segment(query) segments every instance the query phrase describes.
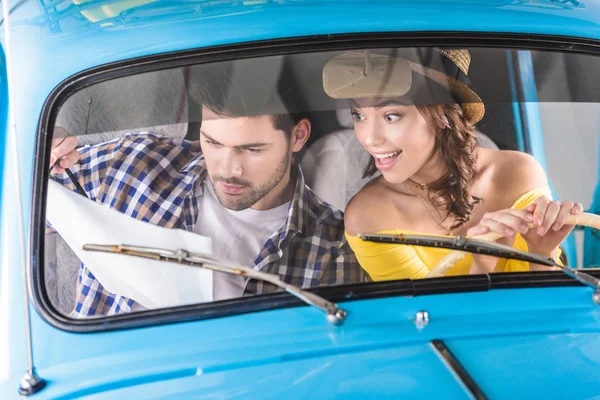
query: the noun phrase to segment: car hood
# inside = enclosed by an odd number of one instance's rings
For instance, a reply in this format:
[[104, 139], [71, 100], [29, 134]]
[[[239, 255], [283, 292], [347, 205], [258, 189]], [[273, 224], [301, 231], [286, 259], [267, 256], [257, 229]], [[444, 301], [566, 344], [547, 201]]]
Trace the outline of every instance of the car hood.
[[[600, 392], [600, 307], [593, 303], [589, 287], [513, 289], [473, 293], [374, 299], [342, 303], [349, 316], [341, 328], [327, 324], [322, 313], [312, 307], [299, 307], [147, 329], [93, 334], [61, 334], [71, 348], [60, 347], [62, 338], [45, 329], [46, 336], [35, 339], [40, 352], [38, 373], [50, 383], [37, 397], [66, 399], [90, 396], [97, 398], [145, 398], [150, 397], [173, 398], [364, 398], [371, 397], [468, 398], [472, 395], [460, 375], [431, 343], [441, 341], [487, 398], [570, 398], [575, 387], [578, 397], [591, 397]], [[419, 310], [427, 310], [430, 318], [428, 325], [416, 326], [414, 319]]]
[[[333, 354], [292, 354], [269, 360], [260, 360], [215, 368], [190, 368], [130, 379], [116, 380], [100, 391], [109, 398], [149, 398], [160, 394], [160, 398], [319, 398], [471, 398], [470, 390], [430, 343], [416, 343], [397, 347], [387, 346], [366, 350], [348, 348]], [[453, 340], [445, 343], [474, 381], [479, 393], [488, 398], [533, 398], [545, 392], [544, 397], [571, 398], [574, 387], [579, 387], [577, 398], [595, 396], [600, 389], [600, 337], [596, 334], [566, 334], [501, 336], [463, 340]], [[63, 399], [100, 394], [97, 387], [91, 390], [65, 393]]]

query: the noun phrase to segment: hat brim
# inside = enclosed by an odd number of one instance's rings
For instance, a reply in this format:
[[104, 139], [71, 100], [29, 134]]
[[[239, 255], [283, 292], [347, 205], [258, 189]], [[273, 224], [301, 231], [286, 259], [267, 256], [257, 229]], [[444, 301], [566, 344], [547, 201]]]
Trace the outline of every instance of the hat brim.
[[473, 124], [479, 122], [483, 117], [485, 113], [485, 107], [480, 97], [475, 92], [465, 85], [457, 80], [443, 73], [416, 63], [409, 61], [409, 64], [413, 72], [420, 74], [432, 80], [449, 91], [453, 93], [459, 102], [467, 119]]

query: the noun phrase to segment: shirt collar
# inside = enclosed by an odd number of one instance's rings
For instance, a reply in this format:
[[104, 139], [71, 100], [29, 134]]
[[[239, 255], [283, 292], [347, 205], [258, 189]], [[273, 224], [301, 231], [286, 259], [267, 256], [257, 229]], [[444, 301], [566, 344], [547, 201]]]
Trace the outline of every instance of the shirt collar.
[[197, 195], [203, 195], [203, 189], [201, 184], [208, 176], [206, 165], [206, 162], [200, 148], [199, 141], [191, 143], [195, 151], [197, 151], [197, 155], [188, 161], [181, 170], [180, 172], [185, 175], [187, 183], [191, 185], [190, 196], [193, 192]]
[[190, 142], [190, 147], [194, 154], [198, 154], [195, 157], [191, 158], [187, 164], [180, 171], [185, 174], [193, 173], [196, 177], [200, 177], [202, 181], [207, 173], [204, 157], [201, 151], [200, 143], [199, 141]]
[[286, 225], [284, 230], [285, 234], [284, 237], [288, 235], [289, 232], [301, 233], [307, 229], [308, 215], [310, 213], [308, 191], [306, 187], [302, 170], [299, 163], [294, 158], [292, 165], [296, 172], [296, 178], [294, 194], [291, 202], [286, 221]]

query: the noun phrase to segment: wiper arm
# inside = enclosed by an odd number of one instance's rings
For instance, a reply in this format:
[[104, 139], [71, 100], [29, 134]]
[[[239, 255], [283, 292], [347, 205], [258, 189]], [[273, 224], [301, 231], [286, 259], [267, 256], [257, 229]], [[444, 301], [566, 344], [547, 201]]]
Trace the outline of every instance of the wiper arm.
[[444, 248], [478, 254], [493, 256], [507, 259], [511, 259], [549, 266], [557, 267], [569, 276], [586, 285], [595, 289], [594, 300], [595, 304], [600, 304], [600, 280], [586, 273], [559, 264], [553, 259], [519, 250], [512, 247], [488, 241], [463, 237], [463, 236], [448, 237], [431, 235], [383, 234], [359, 234], [358, 236], [366, 241], [382, 243], [389, 243], [413, 245], [428, 247]]
[[258, 271], [251, 268], [209, 255], [201, 253], [189, 252], [184, 249], [171, 250], [158, 248], [122, 244], [118, 245], [107, 245], [85, 244], [82, 249], [89, 251], [96, 251], [114, 253], [150, 259], [158, 261], [172, 262], [193, 267], [197, 267], [237, 275], [268, 282], [288, 292], [308, 304], [325, 312], [328, 322], [334, 325], [341, 325], [345, 320], [347, 312], [333, 303], [319, 296], [282, 281], [277, 275]]
[[468, 252], [478, 254], [486, 255], [531, 262], [548, 266], [555, 266], [556, 264], [553, 259], [522, 251], [512, 247], [492, 242], [468, 238], [461, 236], [450, 237], [430, 235], [383, 234], [359, 234], [358, 236], [366, 241], [414, 245], [429, 247], [443, 248]]

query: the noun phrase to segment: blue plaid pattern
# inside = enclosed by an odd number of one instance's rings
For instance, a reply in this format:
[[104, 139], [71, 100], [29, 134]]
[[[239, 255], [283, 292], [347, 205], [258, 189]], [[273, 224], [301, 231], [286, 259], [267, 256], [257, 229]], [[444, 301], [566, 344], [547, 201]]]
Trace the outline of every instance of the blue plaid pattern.
[[[193, 231], [198, 215], [198, 196], [202, 195], [202, 181], [207, 178], [207, 172], [199, 143], [173, 139], [146, 132], [128, 134], [124, 137], [106, 143], [80, 148], [80, 161], [71, 170], [92, 200], [111, 207], [134, 218], [160, 226]], [[254, 262], [254, 269], [279, 275], [285, 282], [301, 287], [310, 287], [366, 281], [365, 275], [344, 237], [343, 213], [320, 200], [306, 185], [299, 165], [295, 164], [298, 172], [295, 190], [285, 223], [264, 245]], [[135, 302], [131, 299], [106, 291], [88, 269], [82, 264], [79, 273], [76, 306], [71, 315], [76, 318], [112, 315], [129, 312]], [[278, 288], [266, 282], [247, 280], [244, 294], [275, 292]], [[65, 173], [51, 177], [75, 192], [75, 187]]]

